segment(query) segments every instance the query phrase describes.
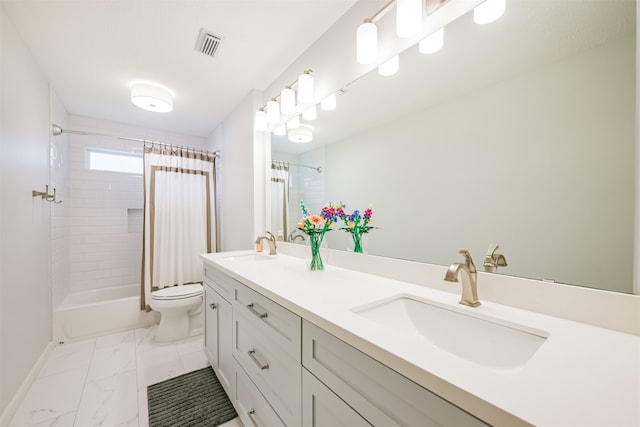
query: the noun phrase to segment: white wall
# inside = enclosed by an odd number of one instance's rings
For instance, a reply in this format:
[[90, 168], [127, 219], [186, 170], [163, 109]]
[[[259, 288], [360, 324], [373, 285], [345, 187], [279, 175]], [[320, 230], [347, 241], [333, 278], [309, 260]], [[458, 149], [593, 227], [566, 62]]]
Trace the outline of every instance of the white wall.
[[265, 221], [264, 195], [266, 191], [266, 157], [265, 153], [269, 153], [270, 145], [262, 140], [262, 135], [253, 132], [253, 113], [259, 106], [261, 95], [256, 91], [251, 91], [245, 98], [208, 138], [208, 146], [210, 150], [219, 150], [221, 155], [217, 164], [219, 177], [218, 184], [218, 197], [219, 225], [221, 245], [220, 252], [252, 248], [257, 234], [264, 233]]
[[[89, 170], [86, 166], [86, 148], [95, 148], [136, 153], [142, 153], [142, 143], [104, 137], [69, 134], [69, 179], [70, 277], [70, 291], [74, 292], [135, 284], [139, 284], [141, 275], [143, 187], [142, 174], [135, 174]], [[86, 117], [71, 115], [68, 121], [68, 129], [134, 138], [138, 138], [206, 149], [206, 139], [177, 134]]]
[[400, 38], [395, 35], [395, 14], [393, 9], [376, 22], [379, 43], [378, 48], [378, 60], [368, 65], [361, 65], [356, 60], [356, 30], [363, 20], [376, 14], [388, 1], [384, 0], [360, 0], [353, 6], [322, 36], [281, 74], [263, 93], [262, 106], [272, 97], [276, 96], [287, 85], [296, 79], [304, 70], [312, 69], [315, 76], [315, 102], [319, 102], [324, 98], [365, 74], [395, 55], [412, 46], [436, 30], [444, 26], [470, 11], [485, 0], [463, 0], [449, 1], [431, 16], [424, 16], [421, 30], [410, 38]]
[[[326, 148], [326, 199], [332, 201], [345, 200], [349, 211], [373, 205], [375, 223], [383, 228], [372, 231], [367, 240], [371, 253], [446, 265], [454, 261], [458, 247], [469, 247], [478, 264], [491, 243], [500, 243], [510, 265], [503, 273], [517, 276], [539, 278], [539, 271], [544, 271], [549, 279], [632, 293], [634, 178], [634, 89], [633, 38], [626, 38], [546, 66], [385, 125]], [[329, 237], [331, 247], [346, 247], [349, 236], [333, 233]], [[387, 154], [391, 144], [394, 152], [393, 159]], [[598, 99], [597, 108], [590, 99]]]
[[32, 197], [32, 190], [44, 191], [45, 184], [49, 184], [49, 86], [37, 65], [6, 15], [0, 3], [0, 239], [0, 412], [4, 411], [33, 366], [51, 340], [51, 321], [50, 232], [49, 212], [52, 207], [48, 202]]

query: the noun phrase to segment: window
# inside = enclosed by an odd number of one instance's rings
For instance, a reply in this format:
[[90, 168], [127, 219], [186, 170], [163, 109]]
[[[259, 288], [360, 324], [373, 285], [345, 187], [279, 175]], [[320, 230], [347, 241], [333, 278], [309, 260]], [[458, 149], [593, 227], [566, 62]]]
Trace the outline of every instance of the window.
[[118, 172], [141, 174], [143, 173], [143, 158], [141, 154], [126, 152], [104, 150], [92, 148], [87, 148], [87, 169], [96, 170]]

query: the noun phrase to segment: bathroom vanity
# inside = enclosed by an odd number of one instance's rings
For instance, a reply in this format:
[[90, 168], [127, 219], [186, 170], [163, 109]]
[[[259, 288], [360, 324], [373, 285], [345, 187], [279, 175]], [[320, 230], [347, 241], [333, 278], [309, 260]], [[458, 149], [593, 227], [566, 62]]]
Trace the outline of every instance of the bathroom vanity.
[[[272, 256], [246, 251], [202, 255], [205, 265], [205, 352], [245, 425], [269, 426], [448, 425], [464, 426], [499, 425], [608, 425], [625, 426], [640, 425], [640, 336], [483, 300], [483, 274], [479, 278], [478, 289], [482, 305], [475, 308], [460, 306], [460, 284], [442, 284], [446, 267], [423, 265], [432, 287], [331, 265], [321, 272], [310, 272], [301, 257], [283, 254]], [[366, 272], [366, 264], [380, 262], [381, 258], [357, 255], [354, 259]]]

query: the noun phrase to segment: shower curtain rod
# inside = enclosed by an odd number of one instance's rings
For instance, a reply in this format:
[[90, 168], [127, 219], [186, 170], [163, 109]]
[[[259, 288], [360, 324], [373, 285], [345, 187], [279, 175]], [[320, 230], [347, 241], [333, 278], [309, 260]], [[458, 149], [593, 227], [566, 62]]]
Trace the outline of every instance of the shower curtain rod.
[[99, 136], [122, 140], [129, 141], [163, 145], [166, 146], [173, 147], [205, 153], [212, 155], [217, 158], [221, 157], [219, 151], [211, 152], [207, 150], [193, 147], [189, 147], [157, 141], [128, 137], [118, 136], [114, 135], [90, 132], [74, 130], [64, 129], [56, 124], [52, 124], [52, 132], [53, 136], [59, 136], [63, 134], [72, 134], [88, 136]]
[[318, 173], [322, 173], [322, 167], [320, 166], [317, 167], [308, 165], [291, 163], [289, 162], [278, 160], [272, 160], [272, 164], [275, 163], [286, 164], [286, 165], [302, 167], [313, 169], [317, 171]]

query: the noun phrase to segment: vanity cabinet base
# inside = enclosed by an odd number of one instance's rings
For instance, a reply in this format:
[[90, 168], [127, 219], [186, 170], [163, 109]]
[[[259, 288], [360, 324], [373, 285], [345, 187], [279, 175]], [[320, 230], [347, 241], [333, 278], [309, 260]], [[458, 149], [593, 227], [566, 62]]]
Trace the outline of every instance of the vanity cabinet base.
[[[352, 409], [373, 426], [487, 426], [485, 423], [431, 392], [307, 321], [303, 321], [303, 366], [337, 395]], [[303, 396], [303, 400], [308, 400], [308, 396]]]

